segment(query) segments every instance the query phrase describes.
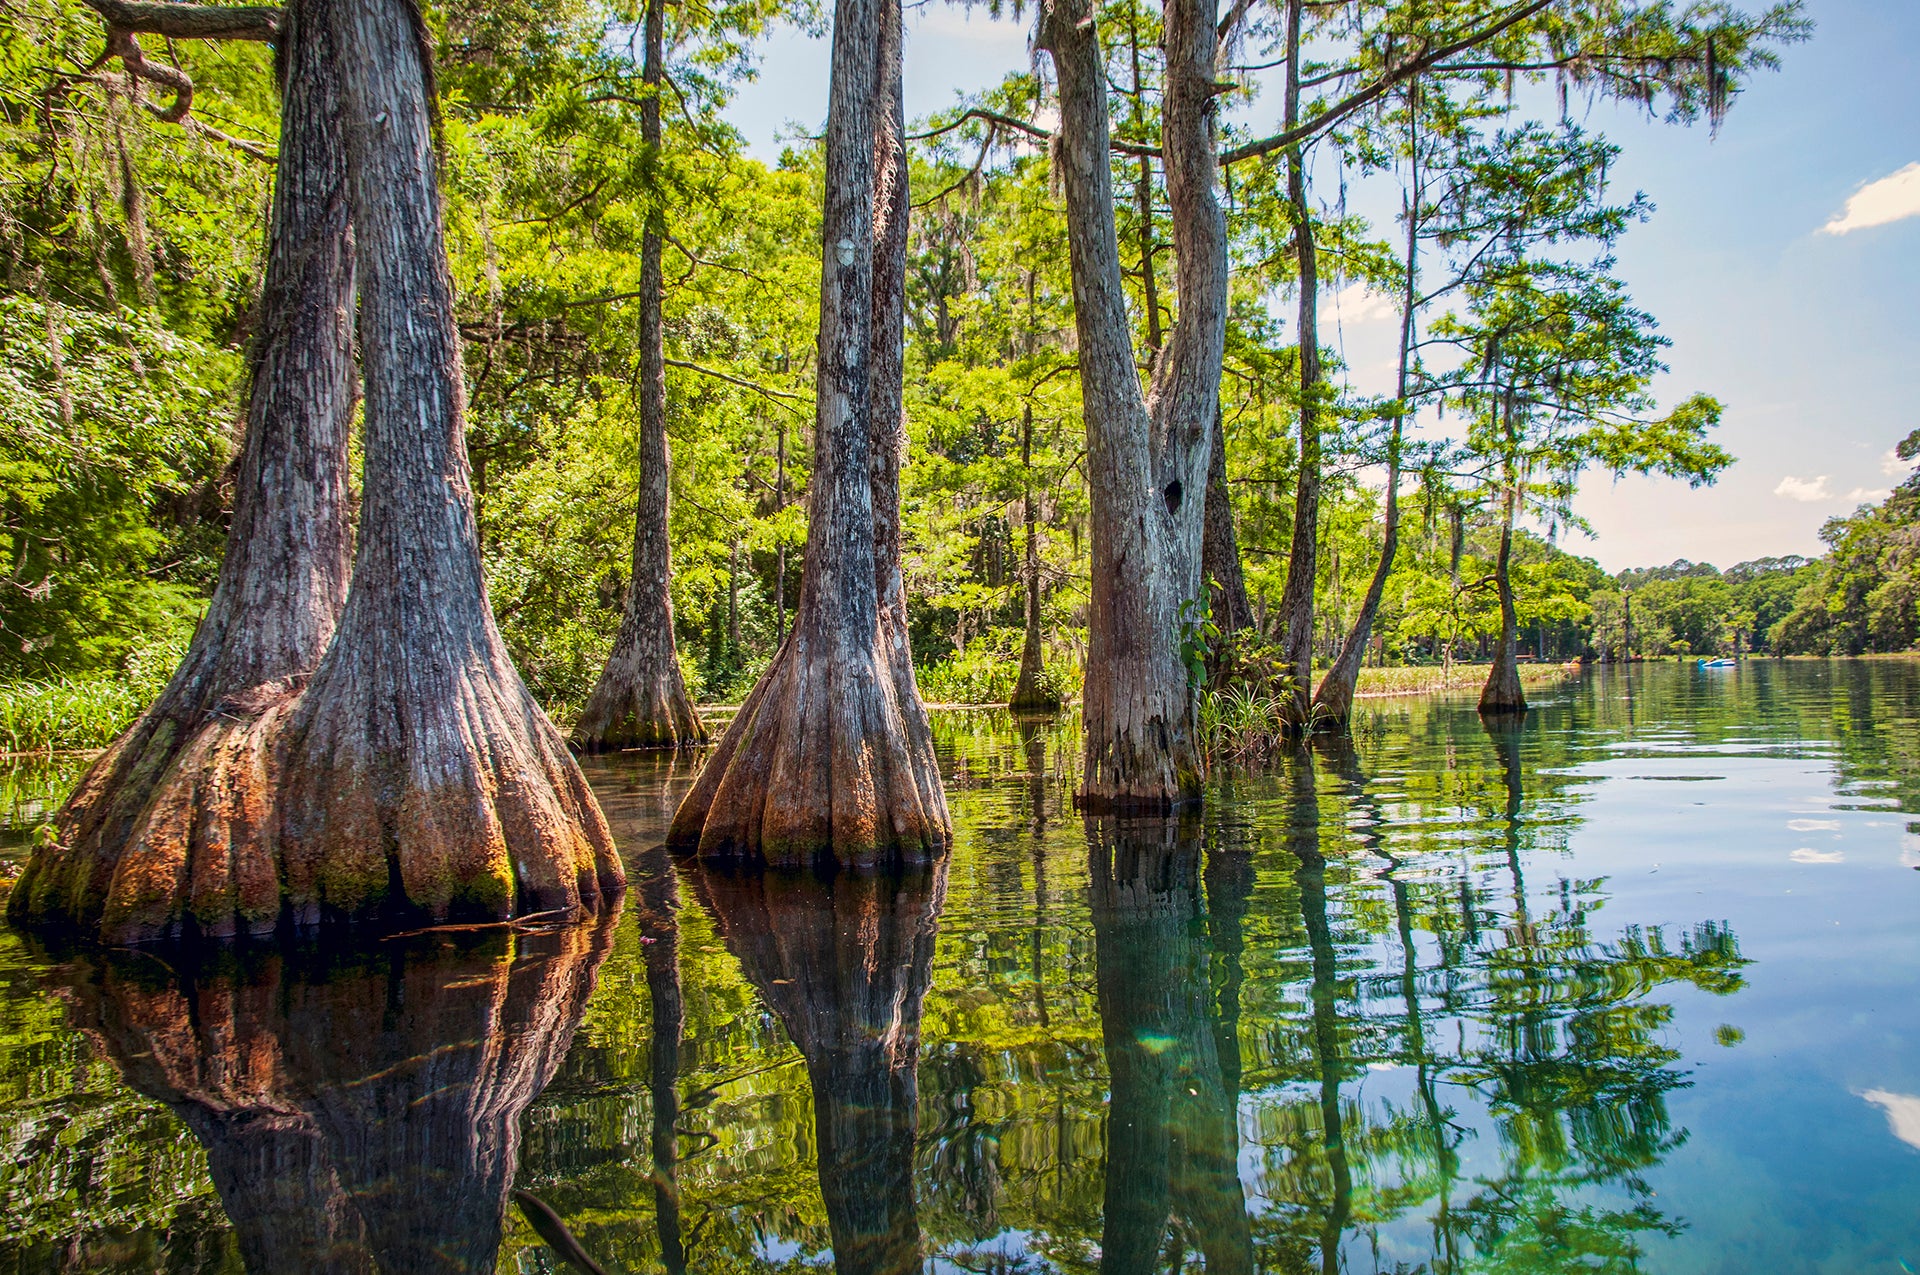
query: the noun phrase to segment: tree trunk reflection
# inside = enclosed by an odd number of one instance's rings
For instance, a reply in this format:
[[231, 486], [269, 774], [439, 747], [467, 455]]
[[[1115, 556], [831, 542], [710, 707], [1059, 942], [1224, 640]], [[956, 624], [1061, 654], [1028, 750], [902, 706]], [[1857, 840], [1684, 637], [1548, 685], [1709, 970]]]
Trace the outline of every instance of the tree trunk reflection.
[[566, 1054], [610, 942], [614, 917], [590, 925], [543, 932], [428, 933], [349, 953], [304, 949], [168, 953], [172, 966], [150, 953], [122, 950], [79, 958], [63, 968], [70, 1018], [135, 1089], [167, 1105], [206, 1147], [212, 1180], [233, 1223], [248, 1272], [489, 1272], [494, 1269], [518, 1150], [520, 1115], [552, 1078]]
[[918, 1094], [917, 1071], [922, 1004], [930, 981], [937, 921], [945, 893], [945, 861], [930, 869], [896, 874], [736, 872], [708, 864], [694, 869], [693, 882], [727, 944], [765, 1004], [773, 1009], [805, 1059], [813, 1094], [820, 1180], [838, 1272], [880, 1275], [921, 1270], [923, 1255], [913, 1187]]

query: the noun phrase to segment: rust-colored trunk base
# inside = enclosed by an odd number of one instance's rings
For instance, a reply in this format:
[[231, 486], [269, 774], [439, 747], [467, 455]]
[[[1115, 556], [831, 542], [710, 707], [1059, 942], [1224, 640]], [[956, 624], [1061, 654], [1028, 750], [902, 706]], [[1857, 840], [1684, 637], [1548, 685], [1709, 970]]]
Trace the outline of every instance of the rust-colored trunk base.
[[198, 720], [157, 710], [148, 714], [89, 769], [56, 822], [57, 839], [36, 856], [9, 900], [8, 914], [16, 923], [39, 928], [72, 927], [112, 944], [198, 935], [220, 937], [273, 930], [281, 916], [282, 878], [272, 834], [273, 739], [293, 695], [282, 688], [264, 688], [224, 711]]
[[709, 858], [788, 867], [929, 864], [943, 857], [950, 843], [951, 832], [928, 725], [908, 678], [905, 702], [884, 647], [862, 658], [830, 659], [829, 644], [796, 628], [735, 718], [672, 822], [668, 845]]

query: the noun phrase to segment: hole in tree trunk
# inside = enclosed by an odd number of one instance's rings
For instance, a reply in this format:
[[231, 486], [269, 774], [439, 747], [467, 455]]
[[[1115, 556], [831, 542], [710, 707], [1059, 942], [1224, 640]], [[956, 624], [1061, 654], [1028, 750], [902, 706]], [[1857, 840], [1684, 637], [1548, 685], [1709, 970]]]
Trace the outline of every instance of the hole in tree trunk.
[[1167, 509], [1170, 515], [1178, 513], [1182, 499], [1183, 491], [1181, 482], [1177, 479], [1168, 483], [1163, 493]]

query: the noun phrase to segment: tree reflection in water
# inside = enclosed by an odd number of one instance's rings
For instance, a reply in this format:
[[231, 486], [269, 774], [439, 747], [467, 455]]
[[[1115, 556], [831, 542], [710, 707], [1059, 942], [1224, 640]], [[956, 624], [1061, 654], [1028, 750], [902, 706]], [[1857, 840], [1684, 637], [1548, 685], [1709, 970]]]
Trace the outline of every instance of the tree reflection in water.
[[1118, 1273], [1164, 1269], [1161, 1251], [1171, 1221], [1184, 1230], [1184, 1241], [1203, 1252], [1209, 1272], [1252, 1271], [1252, 1242], [1237, 1165], [1236, 1129], [1231, 1095], [1223, 1082], [1209, 981], [1210, 951], [1200, 892], [1201, 827], [1198, 820], [1088, 819], [1087, 826], [1098, 993], [1109, 1079], [1101, 1271]]
[[426, 933], [344, 953], [313, 949], [220, 949], [160, 955], [124, 950], [77, 958], [62, 967], [70, 1023], [90, 1037], [131, 1086], [168, 1106], [205, 1147], [212, 1179], [235, 1230], [248, 1272], [480, 1272], [493, 1271], [517, 1157], [520, 1114], [552, 1077], [566, 1053], [611, 940], [613, 917], [592, 924], [531, 932]]
[[704, 865], [689, 871], [728, 949], [802, 1054], [812, 1091], [820, 1184], [831, 1233], [836, 1270], [847, 1275], [893, 1275], [922, 1269], [922, 1244], [913, 1186], [922, 1005], [931, 979], [937, 920], [945, 896], [945, 861], [932, 870], [890, 874], [842, 873], [829, 877], [806, 872], [734, 872]]

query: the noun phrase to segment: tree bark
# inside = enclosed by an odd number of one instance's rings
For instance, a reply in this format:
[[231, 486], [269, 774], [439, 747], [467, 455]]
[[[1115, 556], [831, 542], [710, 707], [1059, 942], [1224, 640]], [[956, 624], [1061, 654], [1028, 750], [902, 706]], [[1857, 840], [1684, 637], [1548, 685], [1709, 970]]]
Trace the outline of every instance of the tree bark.
[[1025, 624], [1020, 673], [1009, 706], [1014, 712], [1053, 713], [1060, 708], [1060, 697], [1045, 680], [1043, 636], [1041, 622], [1041, 590], [1036, 501], [1032, 487], [1032, 409], [1030, 403], [1023, 412], [1021, 451], [1024, 481], [1023, 500], [1024, 537], [1024, 614]]
[[1224, 427], [1216, 425], [1207, 482], [1202, 554], [1202, 574], [1216, 589], [1212, 610], [1213, 620], [1224, 638], [1256, 625], [1244, 578], [1227, 479]]
[[924, 996], [930, 984], [938, 917], [944, 901], [945, 861], [899, 874], [844, 874], [828, 881], [808, 872], [735, 872], [722, 865], [702, 865], [694, 879], [699, 896], [762, 1002], [774, 1011], [804, 1058], [813, 1094], [820, 1180], [832, 1237], [835, 1269], [848, 1275], [904, 1275], [924, 1269], [914, 1184], [919, 1034]]
[[285, 881], [268, 824], [275, 772], [270, 741], [331, 639], [347, 590], [350, 553], [348, 444], [355, 394], [351, 341], [354, 275], [336, 65], [316, 0], [299, 0], [287, 9], [282, 33], [282, 133], [245, 435], [236, 472], [234, 511], [216, 591], [183, 662], [152, 707], [91, 767], [56, 820], [58, 840], [36, 854], [8, 902], [17, 923], [71, 925], [116, 943], [196, 931], [214, 936], [269, 929], [280, 919]]
[[529, 694], [508, 657], [488, 605], [474, 520], [465, 446], [465, 398], [430, 124], [425, 31], [412, 0], [333, 0], [327, 24], [341, 72], [349, 191], [361, 286], [360, 331], [365, 388], [365, 497], [353, 579], [337, 632], [289, 729], [280, 818], [289, 905], [297, 922], [400, 917], [503, 919], [519, 912], [599, 907], [624, 887], [624, 874], [605, 820], [562, 738]]
[[[640, 401], [639, 481], [631, 581], [622, 620], [608, 659], [574, 729], [572, 744], [587, 752], [639, 748], [699, 747], [707, 742], [706, 733], [688, 698], [677, 655], [670, 592], [671, 556], [668, 533], [670, 460], [666, 429], [662, 259], [664, 218], [657, 210], [650, 214], [642, 238], [639, 309]], [[650, 88], [641, 105], [642, 144], [649, 164], [656, 164], [662, 143], [659, 99], [664, 77], [664, 0], [648, 0], [645, 10], [643, 80]]]
[[[1355, 620], [1336, 659], [1323, 678], [1316, 693], [1311, 718], [1317, 728], [1344, 732], [1349, 728], [1358, 677], [1371, 636], [1371, 630], [1397, 555], [1400, 516], [1399, 491], [1407, 396], [1409, 391], [1417, 276], [1421, 196], [1418, 156], [1418, 134], [1414, 131], [1410, 183], [1412, 195], [1406, 206], [1407, 232], [1402, 283], [1400, 335], [1396, 394], [1401, 407], [1394, 417], [1388, 444], [1388, 469], [1380, 556]], [[1408, 111], [1417, 109], [1410, 100]]]
[[[1292, 211], [1298, 268], [1299, 460], [1292, 536], [1281, 606], [1284, 657], [1292, 682], [1293, 726], [1305, 730], [1311, 721], [1312, 660], [1317, 556], [1317, 529], [1321, 484], [1320, 398], [1322, 391], [1322, 373], [1317, 331], [1317, 251], [1310, 205], [1307, 198], [1304, 147], [1296, 142], [1288, 151], [1288, 200]], [[1283, 127], [1290, 131], [1299, 123], [1300, 57], [1304, 0], [1287, 0], [1287, 64]]]
[[1062, 122], [1059, 134], [1088, 454], [1093, 559], [1088, 660], [1083, 700], [1084, 766], [1077, 802], [1088, 811], [1163, 810], [1199, 799], [1202, 775], [1194, 737], [1194, 692], [1181, 648], [1187, 607], [1199, 594], [1200, 541], [1211, 433], [1217, 421], [1226, 306], [1226, 224], [1216, 196], [1212, 64], [1217, 41], [1213, 0], [1169, 0], [1166, 11], [1167, 70], [1162, 133], [1176, 254], [1180, 318], [1158, 367], [1150, 397], [1141, 394], [1129, 330], [1113, 212], [1106, 74], [1089, 0], [1062, 0], [1043, 16], [1039, 43], [1052, 54], [1059, 80]]
[[1510, 475], [1504, 495], [1500, 545], [1497, 556], [1495, 578], [1501, 613], [1501, 631], [1495, 647], [1493, 663], [1479, 702], [1479, 712], [1484, 715], [1524, 714], [1528, 708], [1519, 674], [1517, 656], [1517, 620], [1511, 585], [1510, 566], [1516, 499], [1515, 479]]
[[904, 449], [903, 390], [904, 279], [908, 205], [899, 0], [838, 0], [832, 62], [813, 476], [810, 485], [808, 542], [793, 629], [736, 717], [675, 818], [668, 842], [706, 857], [785, 865], [927, 863], [945, 856], [952, 835], [927, 718], [914, 681], [900, 560], [899, 471]]

